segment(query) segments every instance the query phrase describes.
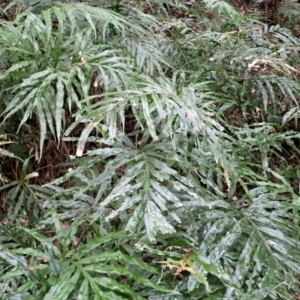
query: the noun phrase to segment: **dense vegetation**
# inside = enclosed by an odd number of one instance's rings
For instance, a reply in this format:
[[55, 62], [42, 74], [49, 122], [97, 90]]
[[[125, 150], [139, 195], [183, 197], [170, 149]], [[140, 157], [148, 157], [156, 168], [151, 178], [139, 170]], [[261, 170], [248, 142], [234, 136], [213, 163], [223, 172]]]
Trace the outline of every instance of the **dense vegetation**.
[[105, 1], [61, 3], [48, 0], [15, 1], [2, 5], [0, 28], [0, 144], [1, 175], [0, 180], [0, 299], [111, 299], [171, 299], [300, 299], [300, 230], [299, 225], [300, 189], [299, 78], [299, 37], [300, 3], [289, 1], [170, 1]]

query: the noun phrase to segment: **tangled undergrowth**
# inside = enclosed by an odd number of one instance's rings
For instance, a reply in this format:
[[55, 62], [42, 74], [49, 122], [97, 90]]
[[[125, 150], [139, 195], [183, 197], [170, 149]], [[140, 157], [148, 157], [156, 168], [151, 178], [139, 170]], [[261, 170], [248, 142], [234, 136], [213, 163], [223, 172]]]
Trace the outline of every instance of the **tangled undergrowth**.
[[282, 27], [237, 9], [226, 1], [205, 0], [199, 2], [167, 1], [101, 1], [85, 3], [54, 3], [46, 1], [10, 2], [0, 27], [0, 111], [1, 115], [0, 256], [0, 299], [143, 299], [298, 299], [300, 294], [299, 209], [300, 205], [299, 132], [299, 40], [296, 27], [289, 23], [286, 3], [276, 11], [288, 23]]

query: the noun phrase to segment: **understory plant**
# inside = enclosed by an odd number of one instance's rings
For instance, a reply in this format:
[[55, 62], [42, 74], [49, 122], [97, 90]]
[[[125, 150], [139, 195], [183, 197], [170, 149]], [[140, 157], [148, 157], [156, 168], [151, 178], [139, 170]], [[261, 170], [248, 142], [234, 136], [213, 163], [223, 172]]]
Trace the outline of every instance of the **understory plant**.
[[169, 0], [162, 3], [158, 1], [104, 1], [100, 3], [52, 3], [35, 11], [30, 9], [16, 15], [15, 21], [3, 22], [0, 28], [0, 61], [3, 71], [0, 76], [1, 150], [0, 299], [284, 299], [294, 299], [300, 294], [299, 209], [299, 137], [298, 128], [299, 106], [299, 40], [288, 29], [275, 25], [266, 24], [250, 16], [243, 15], [225, 1], [206, 0], [195, 4]]

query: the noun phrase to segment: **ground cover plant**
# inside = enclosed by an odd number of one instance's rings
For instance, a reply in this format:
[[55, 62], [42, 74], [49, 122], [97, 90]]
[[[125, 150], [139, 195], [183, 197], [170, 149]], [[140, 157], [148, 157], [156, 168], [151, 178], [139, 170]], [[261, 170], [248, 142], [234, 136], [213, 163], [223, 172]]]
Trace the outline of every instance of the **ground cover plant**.
[[298, 25], [293, 22], [291, 8], [300, 6], [297, 2], [283, 2], [268, 16], [268, 0], [261, 6], [254, 2], [246, 6], [240, 1], [148, 1], [91, 1], [87, 2], [17, 1], [6, 3], [1, 12], [0, 39], [0, 160], [1, 166], [0, 189], [0, 299], [276, 299], [300, 299], [299, 209], [300, 205], [299, 132], [299, 50]]

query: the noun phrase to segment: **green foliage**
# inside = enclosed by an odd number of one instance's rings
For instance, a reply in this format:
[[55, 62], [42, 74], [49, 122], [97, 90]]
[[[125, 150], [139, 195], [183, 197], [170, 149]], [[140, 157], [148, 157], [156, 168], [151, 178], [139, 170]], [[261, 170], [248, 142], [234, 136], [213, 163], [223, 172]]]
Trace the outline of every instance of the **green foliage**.
[[[300, 260], [299, 247], [299, 188], [298, 148], [300, 135], [296, 132], [299, 113], [299, 39], [284, 27], [267, 25], [251, 17], [242, 15], [225, 1], [207, 1], [194, 5], [173, 1], [120, 2], [56, 4], [43, 7], [44, 1], [37, 2], [37, 10], [32, 10], [33, 1], [29, 1], [29, 9], [17, 15], [15, 21], [3, 22], [0, 31], [0, 55], [4, 70], [0, 76], [1, 86], [1, 185], [3, 216], [0, 221], [0, 275], [1, 299], [268, 299], [293, 299], [299, 291]], [[57, 168], [50, 178], [50, 165]], [[56, 161], [58, 152], [62, 152], [63, 159]]]
[[[83, 220], [79, 217], [67, 230], [63, 227], [54, 210], [52, 216], [54, 229], [51, 238], [47, 238], [36, 231], [25, 228], [16, 228], [17, 235], [22, 235], [22, 230], [34, 244], [38, 245], [36, 249], [29, 248], [19, 245], [8, 251], [1, 248], [1, 258], [8, 263], [12, 262], [11, 270], [5, 272], [1, 279], [6, 284], [5, 293], [1, 296], [8, 300], [12, 297], [23, 297], [31, 294], [35, 295], [35, 299], [66, 299], [71, 296], [77, 298], [90, 299], [94, 294], [97, 299], [123, 299], [125, 295], [134, 297], [136, 299], [146, 299], [134, 291], [129, 285], [131, 281], [162, 292], [173, 292], [164, 288], [147, 278], [147, 274], [158, 274], [157, 270], [140, 260], [133, 257], [125, 251], [120, 251], [122, 240], [128, 236], [124, 233], [117, 232], [100, 237], [91, 239], [87, 237], [88, 241], [84, 245], [80, 245], [80, 237], [76, 238], [77, 231]], [[19, 276], [23, 276], [23, 283], [15, 292], [14, 288], [15, 280]], [[121, 283], [119, 277], [124, 277]]]
[[279, 14], [283, 16], [285, 18], [291, 21], [293, 18], [295, 21], [295, 17], [298, 21], [300, 14], [299, 9], [300, 4], [292, 1], [289, 1], [283, 5], [279, 10]]
[[279, 8], [278, 13], [278, 15], [283, 19], [285, 26], [289, 28], [299, 36], [299, 32], [300, 26], [299, 27], [300, 15], [300, 3], [295, 1], [287, 1], [283, 3], [283, 5]]

